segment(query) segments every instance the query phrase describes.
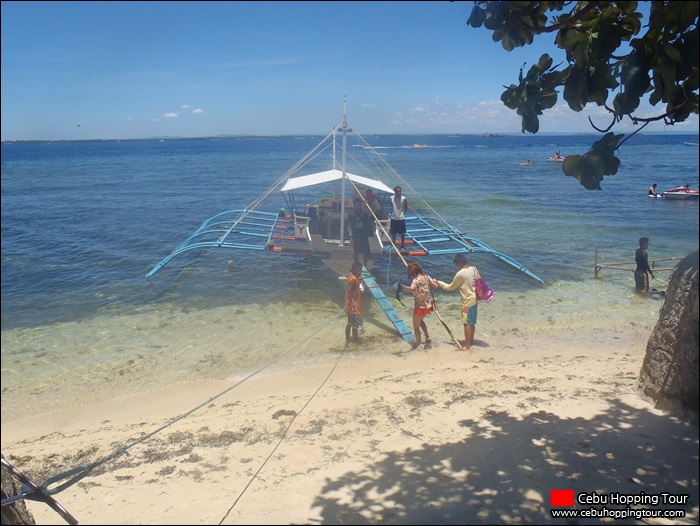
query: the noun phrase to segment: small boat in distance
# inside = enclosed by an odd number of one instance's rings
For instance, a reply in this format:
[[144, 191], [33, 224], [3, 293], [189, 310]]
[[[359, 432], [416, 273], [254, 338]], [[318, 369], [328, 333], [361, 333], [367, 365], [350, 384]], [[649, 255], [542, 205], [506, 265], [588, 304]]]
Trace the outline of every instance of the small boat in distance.
[[664, 199], [675, 200], [699, 200], [700, 193], [700, 189], [691, 190], [688, 184], [672, 188], [666, 191], [661, 194]]
[[548, 161], [564, 161], [565, 157], [563, 156], [561, 156], [560, 151], [557, 151], [554, 156], [552, 156], [548, 157]]

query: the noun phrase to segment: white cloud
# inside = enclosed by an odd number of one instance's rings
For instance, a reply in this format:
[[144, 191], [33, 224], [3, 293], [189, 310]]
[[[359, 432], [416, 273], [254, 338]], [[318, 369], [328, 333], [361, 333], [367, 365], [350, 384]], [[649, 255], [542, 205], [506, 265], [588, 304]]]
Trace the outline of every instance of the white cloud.
[[160, 119], [156, 118], [153, 118], [149, 120], [152, 122], [160, 122]]
[[188, 109], [192, 106], [188, 104], [183, 104], [179, 107], [182, 109]]
[[192, 114], [202, 114], [206, 113], [203, 109], [199, 108], [198, 108], [194, 110], [193, 109]]
[[[446, 103], [436, 96], [431, 103], [416, 103], [406, 111], [395, 113], [392, 124], [406, 131], [434, 133], [483, 133], [488, 132], [521, 133], [521, 118], [516, 112], [509, 109], [498, 99], [480, 101], [472, 103], [461, 101]], [[588, 118], [590, 117], [594, 125], [601, 129], [606, 129], [612, 119], [607, 109], [590, 103], [587, 108], [580, 112], [573, 112], [563, 100], [539, 117], [540, 133], [596, 133]], [[626, 117], [611, 130], [617, 133], [629, 133], [639, 128]], [[674, 126], [673, 131], [681, 131], [697, 129], [697, 119]], [[638, 117], [656, 115], [655, 108], [639, 107]], [[662, 123], [655, 123], [647, 129], [656, 132], [662, 127]]]
[[176, 113], [168, 113], [164, 114], [164, 117], [169, 118], [177, 118], [178, 116], [178, 114]]

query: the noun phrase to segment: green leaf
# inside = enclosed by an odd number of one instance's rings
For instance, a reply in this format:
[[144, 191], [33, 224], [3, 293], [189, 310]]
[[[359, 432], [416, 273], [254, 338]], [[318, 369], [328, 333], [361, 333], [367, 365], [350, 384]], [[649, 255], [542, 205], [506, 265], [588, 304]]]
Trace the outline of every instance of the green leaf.
[[625, 134], [616, 134], [609, 132], [593, 144], [590, 151], [583, 155], [567, 155], [562, 164], [562, 169], [565, 175], [576, 178], [587, 190], [601, 190], [600, 183], [606, 175], [615, 175], [621, 162], [614, 154], [620, 140]]
[[670, 44], [666, 43], [662, 47], [661, 51], [667, 55], [671, 60], [678, 63], [682, 62], [682, 57], [679, 51]]
[[576, 178], [582, 186], [589, 190], [601, 190], [599, 182], [603, 179], [602, 170], [596, 170], [596, 164], [589, 165], [586, 161], [586, 157], [579, 155], [568, 155], [562, 163], [562, 169], [565, 175]]
[[619, 117], [633, 113], [639, 105], [640, 101], [640, 97], [628, 92], [618, 93], [615, 97], [613, 105], [616, 111], [616, 115]]
[[486, 14], [484, 10], [479, 6], [475, 5], [472, 9], [471, 13], [467, 21], [467, 24], [474, 28], [480, 28], [484, 23], [486, 18]]
[[582, 102], [579, 92], [579, 88], [581, 81], [582, 74], [580, 69], [573, 67], [570, 72], [564, 87], [564, 98], [572, 110], [578, 112], [582, 110], [585, 106], [585, 102]]
[[527, 115], [522, 118], [521, 130], [524, 134], [525, 131], [535, 134], [539, 131], [539, 120], [536, 115]]
[[517, 93], [517, 86], [513, 85], [507, 87], [500, 97], [505, 106], [510, 109], [513, 110], [517, 109], [518, 105], [520, 102], [520, 98]]
[[552, 89], [543, 94], [539, 99], [539, 103], [542, 108], [547, 109], [553, 108], [557, 101], [558, 96], [556, 91]]

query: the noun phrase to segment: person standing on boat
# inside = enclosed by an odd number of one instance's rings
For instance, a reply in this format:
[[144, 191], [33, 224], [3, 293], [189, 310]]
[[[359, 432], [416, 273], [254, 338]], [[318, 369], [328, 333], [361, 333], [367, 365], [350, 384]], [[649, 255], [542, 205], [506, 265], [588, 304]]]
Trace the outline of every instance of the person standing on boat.
[[461, 316], [464, 327], [465, 343], [465, 350], [470, 350], [474, 341], [475, 327], [477, 320], [477, 301], [474, 283], [480, 275], [476, 267], [468, 265], [466, 256], [460, 252], [453, 257], [453, 262], [458, 270], [450, 284], [437, 280], [436, 283], [440, 288], [450, 291], [459, 289], [461, 300]]
[[372, 189], [367, 188], [365, 196], [365, 201], [371, 210], [374, 215], [379, 219], [383, 219], [381, 211], [381, 206], [377, 198], [373, 193]]
[[637, 266], [634, 274], [635, 278], [635, 284], [636, 290], [642, 293], [642, 295], [646, 295], [649, 289], [649, 274], [653, 280], [654, 278], [654, 274], [648, 263], [648, 257], [647, 250], [649, 246], [649, 240], [646, 236], [639, 239], [639, 247], [635, 253], [635, 259]]
[[352, 244], [354, 261], [359, 261], [360, 253], [363, 257], [363, 264], [367, 266], [370, 252], [369, 241], [369, 237], [372, 233], [372, 221], [368, 213], [363, 206], [363, 202], [360, 197], [356, 197], [353, 202], [353, 207], [348, 214], [348, 223], [350, 230], [350, 240]]
[[361, 305], [361, 284], [360, 279], [362, 271], [362, 264], [358, 261], [353, 261], [350, 275], [348, 276], [345, 293], [345, 311], [347, 314], [347, 324], [345, 329], [346, 345], [351, 341], [351, 331], [352, 333], [352, 341], [359, 342], [359, 338], [358, 331], [362, 328]]
[[399, 234], [401, 238], [401, 250], [405, 250], [405, 237], [406, 231], [405, 216], [408, 206], [406, 197], [402, 195], [402, 189], [399, 185], [394, 188], [394, 195], [391, 199], [392, 207], [390, 230], [390, 235], [392, 242], [396, 246], [396, 235]]
[[648, 194], [651, 197], [657, 197], [658, 195], [656, 191], [657, 185], [655, 182], [649, 189]]
[[406, 286], [399, 282], [399, 286], [408, 291], [412, 292], [414, 299], [413, 325], [415, 340], [413, 347], [414, 349], [421, 345], [421, 328], [425, 336], [425, 349], [431, 349], [431, 342], [426, 324], [423, 318], [432, 312], [432, 297], [430, 287], [437, 288], [437, 283], [425, 273], [419, 263], [415, 262], [410, 262], [407, 267], [407, 272], [412, 281], [411, 286]]

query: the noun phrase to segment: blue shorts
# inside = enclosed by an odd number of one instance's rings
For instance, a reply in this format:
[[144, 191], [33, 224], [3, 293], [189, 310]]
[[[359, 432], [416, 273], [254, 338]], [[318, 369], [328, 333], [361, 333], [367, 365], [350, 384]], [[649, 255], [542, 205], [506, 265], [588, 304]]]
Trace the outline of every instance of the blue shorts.
[[478, 315], [477, 308], [478, 304], [476, 304], [468, 309], [462, 308], [462, 323], [465, 325], [476, 325], [477, 319], [477, 313]]

